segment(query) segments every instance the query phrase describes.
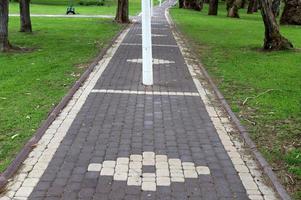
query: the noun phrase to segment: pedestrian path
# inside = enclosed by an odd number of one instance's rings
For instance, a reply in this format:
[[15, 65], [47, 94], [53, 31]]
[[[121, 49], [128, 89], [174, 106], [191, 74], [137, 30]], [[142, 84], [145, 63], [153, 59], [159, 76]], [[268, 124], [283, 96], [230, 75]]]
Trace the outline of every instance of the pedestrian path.
[[217, 108], [213, 107], [208, 97], [208, 91], [196, 77], [196, 71], [187, 64], [166, 17], [166, 9], [172, 5], [173, 1], [166, 1], [162, 6], [155, 8], [152, 23], [152, 30], [154, 65], [154, 87], [144, 87], [141, 83], [142, 52], [141, 47], [141, 24], [139, 20], [123, 33], [101, 61], [85, 83], [50, 127], [26, 160], [17, 175], [13, 178], [0, 199], [85, 199], [125, 199], [129, 200], [140, 199], [180, 199], [205, 199], [277, 199], [273, 190], [266, 185], [256, 163], [238, 140], [231, 137], [232, 126], [228, 119], [220, 114]]

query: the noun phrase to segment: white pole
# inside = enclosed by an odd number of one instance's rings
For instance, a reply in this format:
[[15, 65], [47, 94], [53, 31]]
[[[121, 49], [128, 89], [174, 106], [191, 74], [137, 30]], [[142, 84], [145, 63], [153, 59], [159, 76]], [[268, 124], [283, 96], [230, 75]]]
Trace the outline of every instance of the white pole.
[[153, 76], [152, 55], [152, 47], [151, 26], [151, 7], [150, 0], [141, 0], [142, 2], [142, 61], [143, 59], [142, 68], [142, 81], [144, 85], [153, 85]]
[[159, 5], [161, 8], [162, 2], [162, 0], [159, 0]]
[[151, 6], [151, 16], [153, 16], [153, 0], [151, 0], [151, 4], [150, 2]]

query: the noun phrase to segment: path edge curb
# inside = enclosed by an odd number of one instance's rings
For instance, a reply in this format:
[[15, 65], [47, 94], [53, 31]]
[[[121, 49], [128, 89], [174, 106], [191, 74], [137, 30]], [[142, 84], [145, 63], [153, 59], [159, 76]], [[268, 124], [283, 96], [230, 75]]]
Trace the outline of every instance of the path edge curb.
[[[228, 103], [222, 94], [219, 90], [216, 85], [212, 79], [209, 75], [207, 71], [202, 64], [198, 64], [198, 66], [203, 74], [206, 80], [209, 84], [218, 100], [221, 104], [224, 109], [229, 116], [231, 121], [237, 129], [239, 131], [240, 135], [254, 156], [260, 166], [263, 170], [265, 174], [268, 178], [279, 197], [284, 200], [291, 200], [291, 198], [283, 186], [279, 181], [277, 177], [273, 171], [271, 166], [270, 165], [261, 154], [257, 148], [255, 144], [250, 137], [248, 131], [241, 125], [240, 121], [232, 110]], [[169, 7], [166, 11], [166, 16], [168, 17], [172, 31], [179, 35], [183, 38], [183, 35], [176, 24], [173, 21], [169, 13]], [[193, 55], [193, 56], [197, 58], [198, 57], [194, 54], [196, 53], [190, 51]], [[187, 42], [186, 40], [182, 41], [184, 42], [185, 46], [187, 46]], [[183, 54], [184, 58], [186, 57]]]
[[93, 59], [92, 63], [89, 66], [83, 73], [80, 77], [72, 86], [67, 93], [60, 101], [48, 114], [47, 118], [43, 121], [41, 123], [39, 127], [33, 136], [28, 140], [3, 173], [0, 174], [0, 195], [5, 188], [8, 183], [10, 178], [18, 171], [23, 162], [28, 156], [34, 147], [34, 146], [42, 137], [48, 128], [60, 113], [67, 105], [77, 91], [87, 79], [91, 73], [95, 68], [99, 61], [103, 59], [103, 58], [107, 52], [116, 41], [118, 38], [131, 24], [124, 25], [121, 29], [111, 40], [104, 48], [102, 48], [97, 57]]

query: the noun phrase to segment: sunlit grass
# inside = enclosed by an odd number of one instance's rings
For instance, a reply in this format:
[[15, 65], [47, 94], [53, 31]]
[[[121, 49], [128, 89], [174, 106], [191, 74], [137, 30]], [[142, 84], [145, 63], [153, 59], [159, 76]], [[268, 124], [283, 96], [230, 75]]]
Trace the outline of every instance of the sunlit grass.
[[[219, 16], [207, 16], [207, 5], [202, 12], [178, 9], [178, 8], [171, 9], [171, 14], [179, 28], [185, 35], [216, 82], [237, 115], [248, 129], [251, 136], [268, 161], [273, 165], [282, 181], [290, 192], [295, 192], [295, 197], [301, 199], [300, 191], [301, 185], [300, 179], [301, 165], [300, 160], [301, 154], [301, 60], [301, 26], [281, 26], [281, 32], [295, 45], [296, 51], [266, 52], [262, 51], [264, 32], [263, 22], [259, 13], [250, 15], [246, 14], [246, 10], [240, 10], [241, 19], [235, 19], [227, 18], [224, 5], [220, 5]], [[294, 182], [293, 184], [289, 177], [293, 177]], [[243, 102], [248, 98], [247, 102], [243, 106]]]
[[2, 172], [12, 160], [16, 154], [37, 129], [43, 120], [47, 118], [47, 113], [55, 106], [78, 78], [88, 64], [113, 37], [119, 31], [121, 26], [114, 23], [110, 20], [100, 19], [91, 19], [33, 18], [34, 30], [33, 34], [26, 34], [18, 32], [19, 28], [19, 19], [11, 17], [9, 30], [11, 43], [15, 45], [35, 49], [31, 52], [23, 53], [0, 53], [0, 172]]

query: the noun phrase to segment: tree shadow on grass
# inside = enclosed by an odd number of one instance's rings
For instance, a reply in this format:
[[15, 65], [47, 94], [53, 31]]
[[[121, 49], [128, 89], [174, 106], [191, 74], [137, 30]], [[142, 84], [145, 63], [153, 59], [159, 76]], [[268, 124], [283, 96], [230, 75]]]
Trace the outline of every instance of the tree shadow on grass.
[[12, 45], [9, 46], [11, 47], [7, 49], [3, 52], [0, 52], [0, 54], [9, 54], [24, 53], [30, 53], [35, 51], [39, 48], [33, 48], [23, 47]]
[[267, 50], [262, 47], [258, 47], [259, 46], [255, 47], [248, 47], [248, 49], [251, 49], [249, 50], [262, 53], [266, 53], [279, 52], [290, 52], [297, 53], [301, 53], [301, 49], [299, 48], [295, 48], [288, 50]]

